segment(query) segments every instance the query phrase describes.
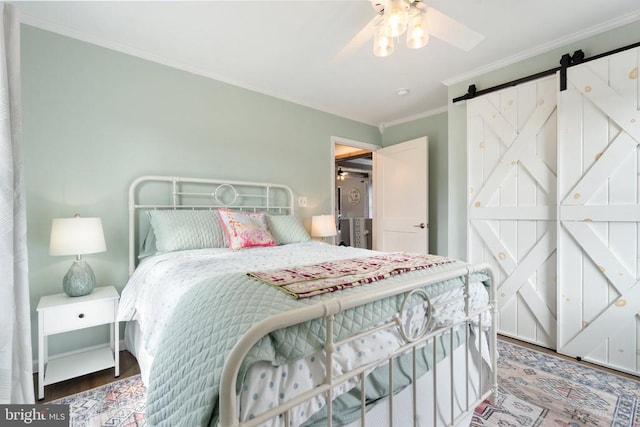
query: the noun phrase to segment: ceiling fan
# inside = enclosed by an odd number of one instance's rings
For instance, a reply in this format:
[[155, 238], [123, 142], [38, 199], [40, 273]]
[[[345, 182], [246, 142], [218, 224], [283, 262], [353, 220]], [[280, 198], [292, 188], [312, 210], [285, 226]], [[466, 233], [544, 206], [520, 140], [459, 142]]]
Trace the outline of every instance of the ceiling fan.
[[407, 45], [411, 48], [418, 48], [427, 44], [429, 35], [436, 37], [463, 51], [469, 51], [484, 39], [484, 36], [432, 7], [426, 5], [425, 0], [370, 0], [376, 14], [335, 57], [333, 61], [339, 61], [347, 58], [369, 40], [374, 38], [374, 55], [379, 56], [386, 56], [393, 51], [393, 40], [407, 31]]

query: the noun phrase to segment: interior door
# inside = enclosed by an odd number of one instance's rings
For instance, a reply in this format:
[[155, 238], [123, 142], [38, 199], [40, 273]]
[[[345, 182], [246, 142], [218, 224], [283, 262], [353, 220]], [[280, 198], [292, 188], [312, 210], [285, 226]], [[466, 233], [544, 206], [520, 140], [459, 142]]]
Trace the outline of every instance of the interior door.
[[379, 149], [373, 153], [373, 180], [374, 202], [374, 249], [384, 251], [402, 251], [422, 253], [428, 253], [428, 145], [427, 136]]
[[636, 374], [640, 373], [640, 203], [640, 88], [638, 77], [640, 47], [569, 68], [567, 90], [560, 92], [559, 127], [559, 256], [562, 261], [558, 268], [560, 324], [558, 330], [559, 352]]
[[484, 95], [467, 102], [468, 202], [468, 261], [473, 263], [486, 262], [492, 264], [496, 273], [500, 333], [550, 348], [556, 348], [556, 181], [557, 78], [553, 76]]

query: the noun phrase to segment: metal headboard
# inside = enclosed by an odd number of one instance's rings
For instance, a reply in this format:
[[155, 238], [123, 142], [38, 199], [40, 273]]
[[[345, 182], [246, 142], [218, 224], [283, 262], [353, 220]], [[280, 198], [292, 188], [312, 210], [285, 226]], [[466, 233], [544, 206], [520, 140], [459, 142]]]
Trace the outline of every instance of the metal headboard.
[[183, 177], [161, 176], [142, 176], [133, 181], [129, 188], [129, 274], [133, 273], [137, 264], [138, 244], [148, 226], [147, 216], [141, 214], [149, 210], [160, 209], [215, 209], [223, 207], [244, 211], [263, 211], [280, 214], [294, 214], [294, 193], [288, 186], [278, 184], [255, 182], [232, 181], [219, 179], [207, 179]]

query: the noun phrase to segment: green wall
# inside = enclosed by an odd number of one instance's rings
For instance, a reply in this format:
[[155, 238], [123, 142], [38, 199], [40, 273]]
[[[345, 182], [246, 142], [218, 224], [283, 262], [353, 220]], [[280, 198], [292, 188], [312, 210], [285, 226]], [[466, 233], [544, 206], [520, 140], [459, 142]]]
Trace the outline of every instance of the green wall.
[[[640, 42], [640, 20], [610, 31], [573, 43], [552, 51], [451, 86], [447, 89], [449, 100], [465, 94], [469, 85], [476, 84], [477, 90], [481, 90], [553, 68], [559, 66], [559, 62], [562, 55], [567, 53], [572, 54], [577, 50], [582, 49], [587, 58], [621, 47]], [[466, 146], [466, 106], [464, 102], [450, 103], [448, 121], [448, 175], [449, 199], [448, 255], [466, 260], [467, 228], [466, 230], [467, 212], [466, 199], [467, 195], [466, 186], [467, 155]]]
[[448, 206], [447, 199], [447, 148], [448, 142], [447, 113], [443, 112], [424, 118], [385, 128], [382, 137], [382, 146], [389, 146], [424, 136], [428, 136], [428, 154], [429, 228], [429, 251], [433, 253], [444, 255], [448, 254], [447, 237], [447, 229], [448, 225], [447, 210]]
[[[74, 257], [50, 257], [48, 253], [51, 219], [56, 217], [97, 216], [102, 218], [108, 252], [84, 256], [93, 268], [99, 284], [111, 284], [121, 291], [127, 280], [127, 188], [134, 178], [148, 174], [205, 177], [283, 183], [291, 186], [295, 194], [308, 197], [308, 208], [297, 209], [303, 219], [330, 210], [330, 187], [331, 137], [335, 136], [381, 144], [381, 138], [377, 128], [267, 96], [28, 26], [22, 25], [23, 122], [33, 350], [37, 356], [37, 316], [35, 310], [41, 295], [62, 292], [62, 278]], [[50, 338], [50, 353], [55, 354], [106, 342], [109, 335], [92, 329]]]

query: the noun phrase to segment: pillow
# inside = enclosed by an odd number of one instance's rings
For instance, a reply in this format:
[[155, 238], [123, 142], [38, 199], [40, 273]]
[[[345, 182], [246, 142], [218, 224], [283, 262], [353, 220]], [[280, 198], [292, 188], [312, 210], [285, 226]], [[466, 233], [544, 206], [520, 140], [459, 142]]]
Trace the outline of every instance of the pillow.
[[277, 244], [268, 228], [267, 221], [267, 215], [262, 212], [246, 212], [234, 211], [227, 209], [218, 209], [218, 215], [226, 234], [230, 248], [236, 250], [249, 247], [268, 246], [273, 246]]
[[300, 219], [294, 215], [269, 215], [267, 218], [269, 228], [275, 239], [281, 245], [285, 244], [306, 242], [311, 240], [311, 237], [308, 232], [304, 227]]
[[215, 211], [209, 210], [150, 210], [148, 212], [156, 241], [157, 253], [182, 250], [211, 248], [223, 248], [228, 246], [222, 227]]
[[151, 225], [149, 225], [147, 232], [140, 246], [138, 257], [140, 259], [153, 255], [157, 254], [156, 239], [155, 234]]

